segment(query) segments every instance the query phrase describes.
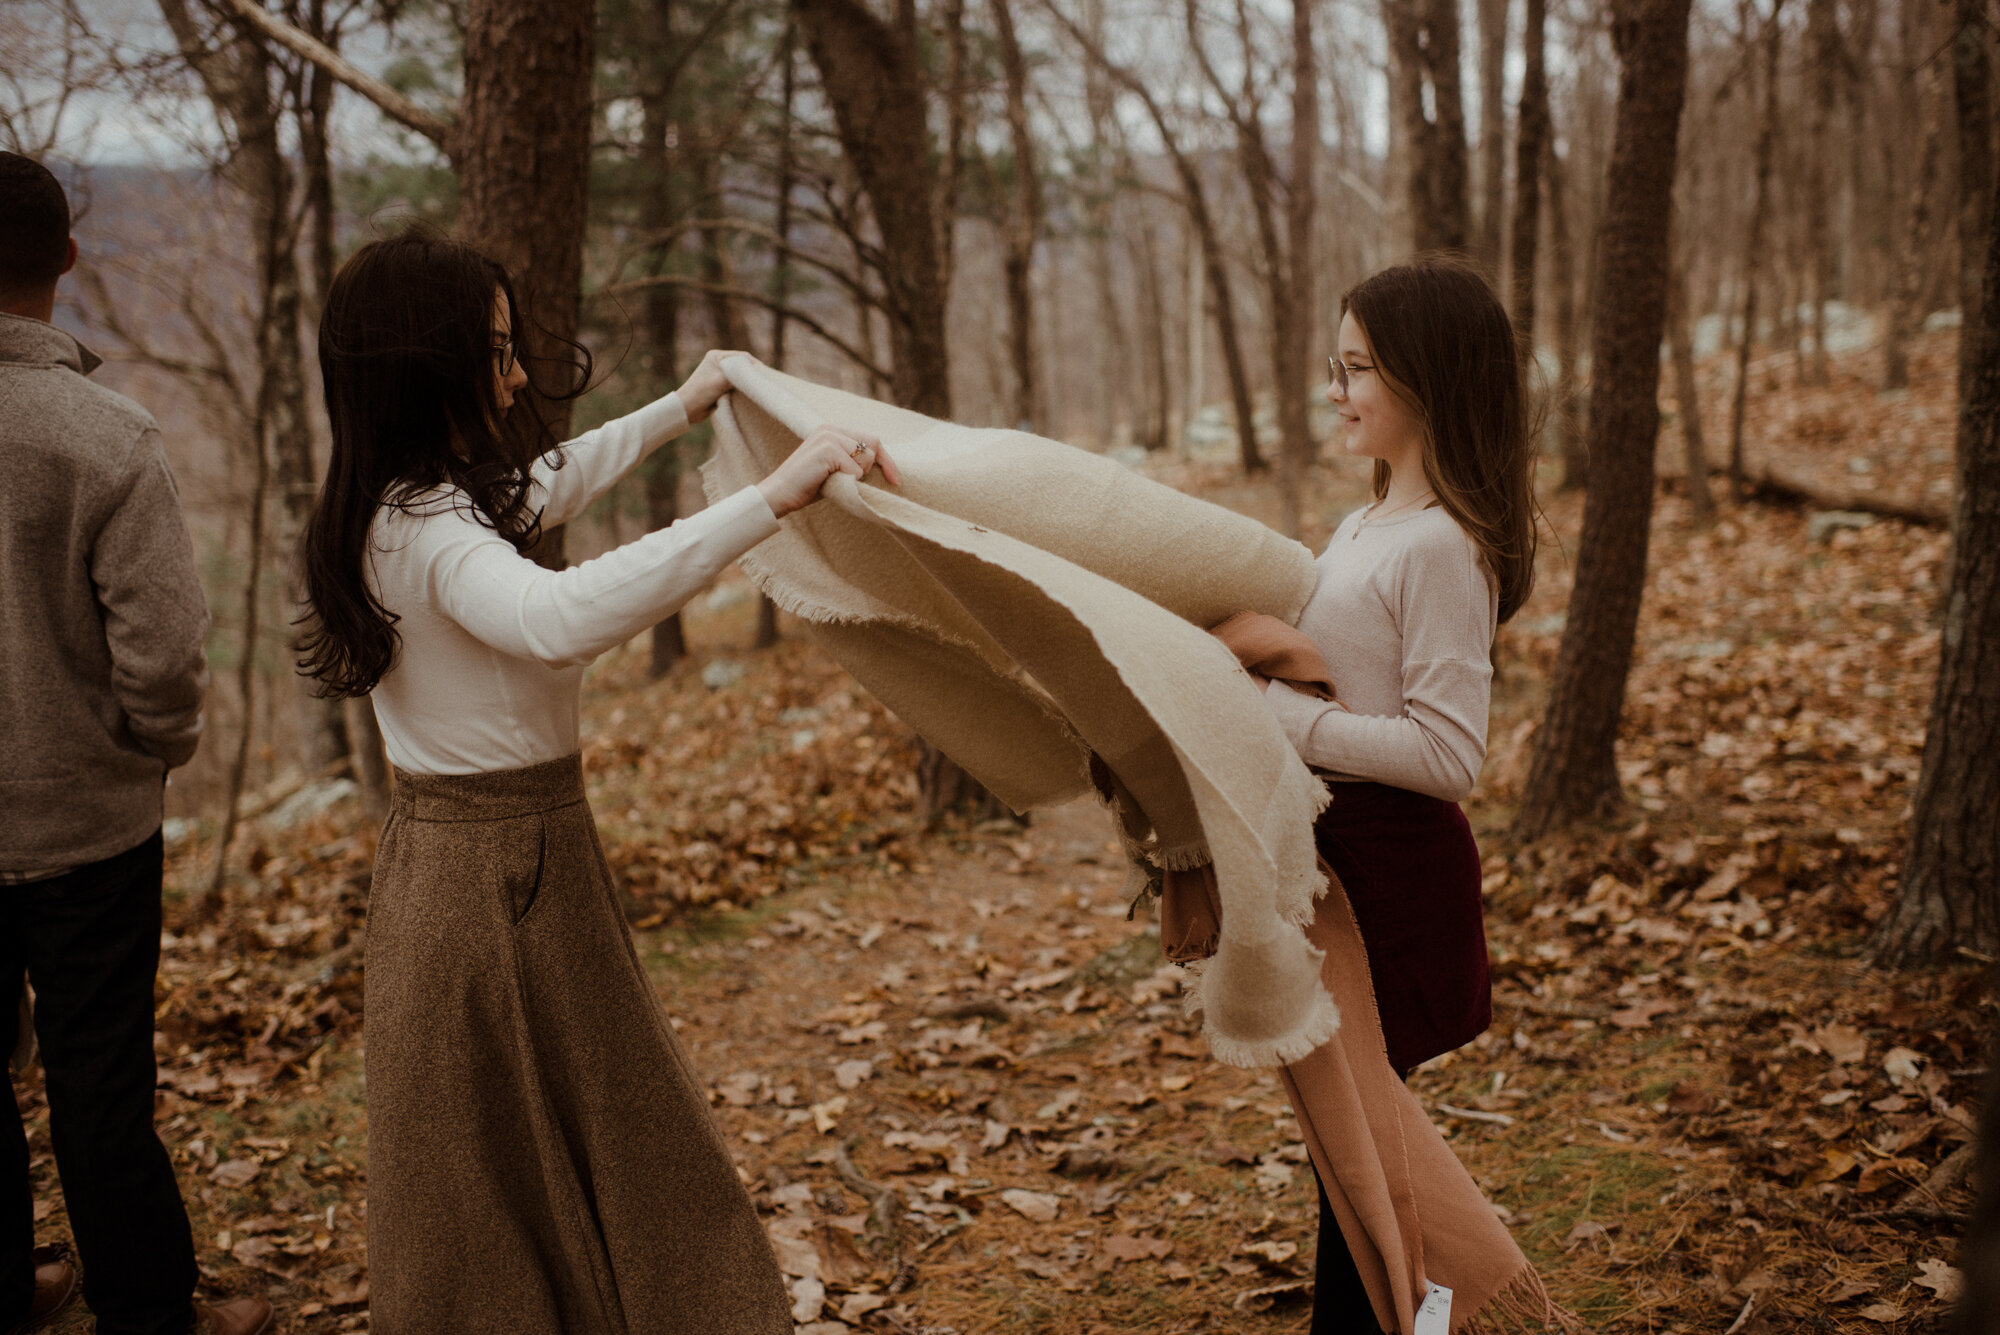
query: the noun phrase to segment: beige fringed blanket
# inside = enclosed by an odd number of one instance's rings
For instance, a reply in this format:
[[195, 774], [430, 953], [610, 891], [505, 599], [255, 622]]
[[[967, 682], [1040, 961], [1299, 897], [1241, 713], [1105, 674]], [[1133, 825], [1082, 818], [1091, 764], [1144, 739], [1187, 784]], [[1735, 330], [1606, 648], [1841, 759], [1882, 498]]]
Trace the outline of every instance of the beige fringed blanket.
[[1141, 477], [1101, 457], [1021, 432], [961, 427], [784, 375], [742, 358], [724, 363], [736, 390], [717, 408], [715, 453], [704, 474], [712, 499], [761, 479], [821, 423], [879, 435], [902, 469], [902, 487], [835, 476], [820, 503], [798, 513], [742, 562], [754, 581], [893, 711], [1017, 811], [1055, 805], [1097, 788], [1112, 800], [1132, 854], [1157, 870], [1213, 863], [1226, 927], [1198, 982], [1208, 1042], [1222, 1061], [1267, 1066], [1304, 1057], [1335, 1033], [1339, 1017], [1319, 978], [1321, 953], [1304, 938], [1321, 884], [1311, 826], [1326, 794], [1289, 745], [1249, 677], [1205, 628], [1245, 608], [1293, 621], [1315, 585], [1311, 553], [1263, 525]]

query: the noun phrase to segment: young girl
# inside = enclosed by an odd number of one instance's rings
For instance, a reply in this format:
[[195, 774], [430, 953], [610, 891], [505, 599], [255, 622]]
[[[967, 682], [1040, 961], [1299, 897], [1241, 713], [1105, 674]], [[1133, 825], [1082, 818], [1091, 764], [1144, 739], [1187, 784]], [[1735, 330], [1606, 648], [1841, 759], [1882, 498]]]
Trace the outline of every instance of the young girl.
[[307, 630], [301, 667], [333, 695], [371, 694], [397, 781], [371, 884], [366, 988], [371, 1326], [376, 1332], [790, 1332], [789, 1309], [775, 1261], [695, 1076], [634, 953], [585, 798], [578, 751], [581, 673], [590, 659], [670, 614], [838, 473], [898, 475], [876, 440], [821, 427], [769, 477], [693, 517], [569, 570], [549, 572], [522, 555], [544, 529], [574, 516], [655, 448], [710, 412], [728, 384], [712, 351], [678, 392], [557, 448], [537, 416], [513, 398], [530, 380], [515, 344], [518, 314], [508, 274], [467, 246], [419, 232], [365, 246], [339, 271], [326, 301], [319, 350], [333, 439], [328, 476], [306, 534]]
[[[1491, 1020], [1490, 988], [1481, 904], [1481, 858], [1458, 802], [1469, 793], [1484, 759], [1494, 630], [1518, 610], [1531, 588], [1536, 537], [1522, 372], [1509, 319], [1481, 276], [1458, 261], [1427, 258], [1374, 275], [1345, 294], [1328, 396], [1343, 420], [1346, 452], [1374, 460], [1374, 502], [1344, 519], [1318, 561], [1319, 583], [1297, 626], [1321, 648], [1339, 697], [1333, 704], [1274, 681], [1265, 697], [1303, 760], [1328, 779], [1333, 800], [1316, 827], [1318, 848], [1346, 889], [1365, 945], [1389, 1061], [1400, 1074], [1477, 1036]], [[1313, 1330], [1372, 1329], [1369, 1301], [1322, 1190], [1322, 1232]]]

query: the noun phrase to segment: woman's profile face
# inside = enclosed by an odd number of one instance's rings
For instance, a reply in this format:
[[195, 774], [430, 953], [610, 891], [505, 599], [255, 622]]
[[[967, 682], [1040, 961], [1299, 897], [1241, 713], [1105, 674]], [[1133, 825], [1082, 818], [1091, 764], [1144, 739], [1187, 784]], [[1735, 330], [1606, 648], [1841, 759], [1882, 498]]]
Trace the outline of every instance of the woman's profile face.
[[504, 293], [496, 289], [492, 321], [493, 366], [495, 378], [495, 399], [502, 414], [511, 408], [516, 392], [528, 383], [528, 378], [518, 356], [514, 342], [509, 307]]
[[1350, 311], [1340, 321], [1338, 358], [1349, 367], [1347, 392], [1343, 395], [1336, 384], [1328, 386], [1327, 397], [1345, 423], [1343, 446], [1350, 455], [1383, 460], [1394, 470], [1421, 465], [1424, 434], [1421, 419], [1409, 403], [1388, 384], [1377, 368], [1373, 351], [1364, 331]]

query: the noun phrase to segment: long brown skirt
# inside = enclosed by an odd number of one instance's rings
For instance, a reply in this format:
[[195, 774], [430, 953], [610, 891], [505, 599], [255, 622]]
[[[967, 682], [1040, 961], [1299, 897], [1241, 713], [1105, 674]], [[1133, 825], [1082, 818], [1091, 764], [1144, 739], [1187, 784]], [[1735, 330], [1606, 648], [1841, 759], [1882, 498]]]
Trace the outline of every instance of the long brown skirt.
[[775, 1260], [690, 1063], [636, 957], [585, 798], [578, 756], [526, 768], [471, 776], [396, 775], [393, 811], [382, 835], [370, 897], [366, 981], [366, 1071], [369, 1126], [368, 1241], [372, 1329], [378, 1334], [564, 1332], [570, 1335], [789, 1335], [789, 1307]]

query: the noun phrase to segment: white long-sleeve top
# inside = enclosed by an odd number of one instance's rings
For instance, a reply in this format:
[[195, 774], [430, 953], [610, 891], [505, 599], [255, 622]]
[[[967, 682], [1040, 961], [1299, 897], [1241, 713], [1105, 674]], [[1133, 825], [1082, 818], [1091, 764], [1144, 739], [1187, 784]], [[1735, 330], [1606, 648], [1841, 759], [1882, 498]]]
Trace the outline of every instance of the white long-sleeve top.
[[1316, 643], [1328, 663], [1341, 708], [1275, 681], [1265, 695], [1301, 759], [1337, 779], [1371, 780], [1457, 802], [1469, 793], [1484, 759], [1490, 698], [1492, 645], [1497, 623], [1498, 586], [1473, 541], [1443, 508], [1435, 506], [1376, 522], [1364, 522], [1365, 510], [1345, 518], [1317, 562], [1318, 584], [1297, 624]]
[[[586, 663], [678, 609], [733, 561], [779, 528], [757, 488], [749, 486], [712, 507], [575, 567], [551, 572], [525, 558], [474, 515], [469, 499], [458, 488], [436, 488], [405, 508], [383, 507], [371, 529], [370, 577], [378, 599], [399, 618], [400, 653], [371, 696], [391, 763], [413, 774], [465, 774], [522, 767], [565, 756], [580, 745], [580, 680]], [[550, 527], [570, 520], [657, 447], [688, 428], [687, 414], [675, 393], [560, 446], [566, 460], [560, 470], [541, 460], [532, 468], [530, 500]]]

